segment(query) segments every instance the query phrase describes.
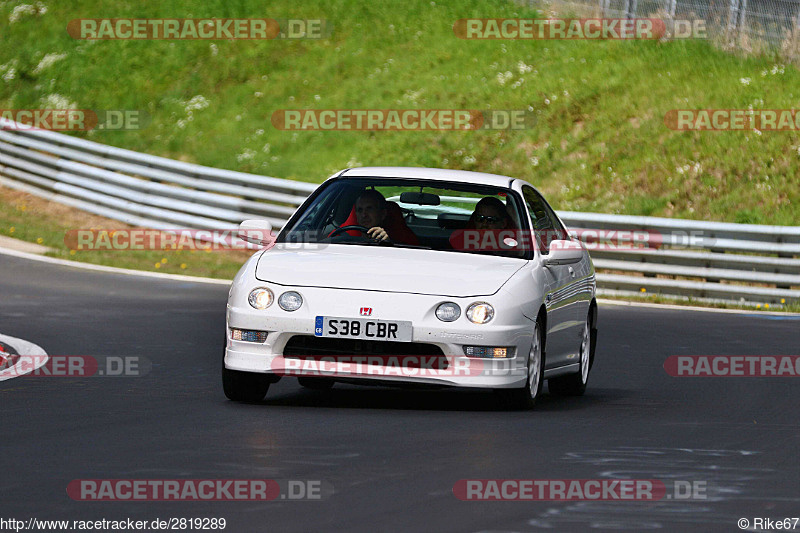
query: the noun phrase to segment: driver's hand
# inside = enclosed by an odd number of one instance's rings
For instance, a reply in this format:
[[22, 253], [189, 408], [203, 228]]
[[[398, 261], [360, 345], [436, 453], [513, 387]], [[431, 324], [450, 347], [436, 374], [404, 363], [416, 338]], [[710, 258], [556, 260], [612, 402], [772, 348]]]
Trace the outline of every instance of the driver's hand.
[[388, 240], [388, 234], [383, 228], [375, 226], [377, 227], [370, 228], [367, 232], [367, 235], [374, 239], [379, 241], [383, 241]]

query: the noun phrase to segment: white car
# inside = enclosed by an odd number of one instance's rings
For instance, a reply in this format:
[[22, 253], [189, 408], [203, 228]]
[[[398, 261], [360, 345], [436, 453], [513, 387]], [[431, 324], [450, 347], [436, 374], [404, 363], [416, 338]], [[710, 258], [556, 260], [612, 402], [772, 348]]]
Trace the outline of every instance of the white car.
[[228, 299], [222, 379], [225, 396], [236, 401], [261, 401], [271, 385], [283, 376], [297, 376], [304, 387], [325, 389], [337, 382], [361, 384], [447, 386], [495, 389], [514, 407], [531, 408], [548, 380], [550, 394], [583, 395], [595, 353], [597, 316], [595, 272], [586, 247], [569, 235], [563, 223], [535, 188], [523, 180], [491, 174], [439, 169], [375, 167], [342, 170], [323, 183], [296, 211], [274, 240], [253, 234], [255, 229], [267, 233], [272, 229], [267, 221], [247, 220], [240, 226], [240, 237], [267, 246], [246, 261], [232, 283]]

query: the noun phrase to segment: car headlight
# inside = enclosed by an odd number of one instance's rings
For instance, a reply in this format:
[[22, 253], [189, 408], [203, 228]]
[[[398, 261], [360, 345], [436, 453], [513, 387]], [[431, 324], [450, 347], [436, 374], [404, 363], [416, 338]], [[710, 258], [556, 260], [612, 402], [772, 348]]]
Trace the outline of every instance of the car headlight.
[[478, 324], [482, 324], [490, 322], [494, 315], [494, 309], [490, 304], [483, 302], [477, 302], [470, 305], [467, 309], [466, 314], [468, 319], [472, 322]]
[[256, 309], [261, 310], [268, 308], [273, 303], [274, 297], [272, 292], [270, 289], [261, 287], [262, 288], [257, 288], [251, 291], [248, 297], [248, 301], [251, 306]]
[[456, 303], [450, 302], [446, 302], [439, 305], [436, 310], [435, 313], [438, 319], [445, 322], [451, 322], [456, 320], [460, 317], [461, 313], [461, 309]]
[[286, 311], [295, 311], [301, 307], [303, 303], [302, 296], [298, 293], [294, 291], [289, 291], [282, 294], [279, 298], [278, 303], [281, 308]]

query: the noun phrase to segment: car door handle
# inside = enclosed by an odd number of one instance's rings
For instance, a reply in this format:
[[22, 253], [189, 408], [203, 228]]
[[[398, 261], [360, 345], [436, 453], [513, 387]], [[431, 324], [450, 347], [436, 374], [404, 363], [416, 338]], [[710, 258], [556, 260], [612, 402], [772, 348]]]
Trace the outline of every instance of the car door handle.
[[568, 271], [571, 277], [575, 277], [575, 273], [573, 267], [568, 267]]

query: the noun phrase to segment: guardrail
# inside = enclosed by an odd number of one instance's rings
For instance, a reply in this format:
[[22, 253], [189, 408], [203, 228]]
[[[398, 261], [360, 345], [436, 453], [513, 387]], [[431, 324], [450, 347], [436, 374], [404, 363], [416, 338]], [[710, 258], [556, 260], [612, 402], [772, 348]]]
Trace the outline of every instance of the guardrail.
[[[49, 131], [29, 129], [2, 119], [0, 125], [15, 129], [0, 130], [0, 185], [28, 193], [132, 225], [160, 229], [190, 228], [205, 229], [231, 228], [246, 218], [265, 218], [278, 228], [317, 186], [313, 184], [212, 168], [135, 152]], [[687, 298], [769, 303], [800, 302], [800, 226], [767, 226], [560, 211], [560, 217], [588, 243], [598, 272], [598, 286], [606, 293], [654, 293]], [[644, 232], [657, 246], [622, 246], [608, 235], [617, 230]]]
[[[571, 229], [602, 229], [606, 238], [615, 230], [641, 231], [656, 247], [614, 246], [598, 246], [590, 252], [598, 273], [598, 285], [607, 293], [627, 294], [645, 292], [704, 300], [715, 300], [777, 304], [800, 301], [800, 227], [738, 224], [636, 216], [565, 212], [559, 214]], [[593, 234], [584, 230], [581, 234], [585, 242]]]
[[181, 227], [208, 229], [235, 226], [246, 216], [262, 217], [277, 225], [282, 224], [305, 198], [316, 188], [315, 184], [249, 174], [207, 167], [139, 153], [49, 131], [26, 129], [16, 123], [0, 120], [0, 126], [8, 125], [16, 129], [0, 130], [0, 184], [21, 190], [126, 223], [159, 229]]

